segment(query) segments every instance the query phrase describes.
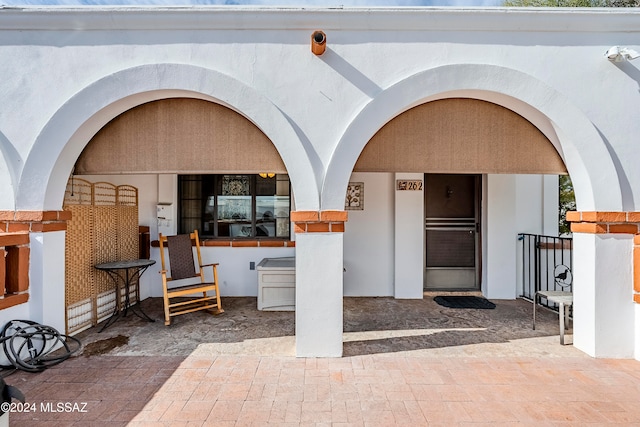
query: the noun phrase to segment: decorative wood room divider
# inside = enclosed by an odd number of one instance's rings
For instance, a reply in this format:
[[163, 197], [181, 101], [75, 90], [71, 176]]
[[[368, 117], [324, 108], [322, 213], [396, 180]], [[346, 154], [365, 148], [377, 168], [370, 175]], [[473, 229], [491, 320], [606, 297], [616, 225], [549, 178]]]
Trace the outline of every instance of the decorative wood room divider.
[[[94, 265], [105, 262], [137, 259], [139, 255], [138, 246], [138, 189], [128, 185], [116, 186], [106, 182], [92, 183], [81, 179], [73, 178], [67, 184], [63, 209], [71, 211], [72, 217], [67, 223], [65, 252], [65, 290], [66, 328], [67, 334], [76, 333], [95, 325], [113, 313], [116, 305], [116, 295], [113, 281], [106, 273], [95, 269]], [[132, 303], [136, 301], [136, 292], [133, 288], [130, 297]]]

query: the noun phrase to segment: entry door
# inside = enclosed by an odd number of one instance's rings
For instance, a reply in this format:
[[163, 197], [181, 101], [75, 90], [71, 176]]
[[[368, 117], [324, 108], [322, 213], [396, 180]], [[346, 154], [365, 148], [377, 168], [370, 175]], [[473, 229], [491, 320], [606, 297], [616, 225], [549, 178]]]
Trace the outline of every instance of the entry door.
[[425, 174], [426, 250], [426, 267], [424, 285], [425, 290], [479, 290], [480, 240], [480, 200], [481, 176], [466, 174]]

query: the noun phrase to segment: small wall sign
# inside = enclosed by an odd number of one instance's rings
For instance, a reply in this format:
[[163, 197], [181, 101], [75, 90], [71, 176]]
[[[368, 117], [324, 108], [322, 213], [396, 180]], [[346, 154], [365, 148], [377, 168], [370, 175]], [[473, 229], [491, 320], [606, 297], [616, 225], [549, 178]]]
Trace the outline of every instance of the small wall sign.
[[397, 191], [422, 191], [423, 189], [423, 181], [421, 180], [397, 180]]

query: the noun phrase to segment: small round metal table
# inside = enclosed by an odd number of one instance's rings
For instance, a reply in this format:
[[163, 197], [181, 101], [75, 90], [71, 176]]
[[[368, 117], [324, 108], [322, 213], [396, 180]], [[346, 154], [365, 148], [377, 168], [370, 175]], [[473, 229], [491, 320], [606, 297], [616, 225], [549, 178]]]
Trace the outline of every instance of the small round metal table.
[[[119, 261], [103, 263], [95, 265], [94, 268], [106, 272], [114, 282], [116, 291], [116, 305], [113, 313], [103, 326], [100, 331], [101, 332], [108, 326], [112, 324], [119, 318], [122, 312], [125, 318], [129, 309], [140, 318], [152, 322], [156, 321], [142, 311], [140, 304], [139, 281], [140, 277], [149, 266], [155, 264], [155, 260], [145, 259], [139, 259], [137, 260]], [[130, 302], [130, 289], [132, 285], [136, 285], [136, 298], [137, 304], [133, 305]], [[122, 284], [123, 286], [125, 295], [123, 308], [121, 306], [121, 297], [120, 290]]]

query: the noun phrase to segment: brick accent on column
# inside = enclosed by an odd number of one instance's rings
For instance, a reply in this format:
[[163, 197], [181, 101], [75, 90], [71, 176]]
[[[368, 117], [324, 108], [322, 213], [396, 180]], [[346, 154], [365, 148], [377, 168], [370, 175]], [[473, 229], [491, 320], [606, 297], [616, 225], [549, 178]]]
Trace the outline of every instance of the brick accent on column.
[[28, 290], [29, 286], [29, 279], [28, 270], [30, 250], [29, 246], [11, 246], [6, 248], [7, 252], [6, 261], [6, 273], [5, 292], [11, 294], [20, 293]]
[[347, 211], [336, 211], [329, 210], [325, 211], [320, 211], [320, 221], [333, 222], [346, 222], [348, 219], [348, 215]]
[[634, 235], [638, 233], [638, 225], [636, 224], [609, 224], [608, 227], [608, 231], [609, 233], [613, 233], [630, 234]]
[[29, 257], [30, 253], [29, 242], [29, 234], [27, 232], [14, 234], [0, 233], [0, 309], [2, 309], [26, 302], [29, 298], [28, 290], [29, 284]]
[[292, 211], [290, 215], [290, 219], [294, 224], [294, 233], [312, 233], [316, 232], [335, 233], [343, 233], [345, 228], [344, 224], [348, 219], [348, 215], [347, 211], [329, 210], [323, 211]]
[[566, 214], [567, 221], [571, 222], [571, 228], [572, 232], [580, 233], [601, 234], [638, 234], [640, 231], [640, 212], [623, 212], [601, 211], [585, 211], [581, 212], [575, 211], [571, 211]]
[[586, 211], [580, 212], [576, 211], [571, 211], [566, 214], [567, 221], [571, 222], [571, 231], [577, 233], [606, 234], [627, 234], [634, 235], [633, 260], [632, 259], [633, 271], [633, 288], [634, 292], [633, 299], [635, 303], [640, 303], [640, 212]]
[[[6, 295], [6, 262], [0, 262], [0, 294], [4, 295], [5, 293]], [[0, 249], [0, 259], [5, 261], [6, 257], [6, 252], [4, 249]]]
[[587, 223], [582, 222], [578, 223], [571, 223], [571, 231], [577, 233], [602, 234], [607, 233], [608, 229], [606, 224], [592, 223]]
[[0, 211], [0, 255], [4, 255], [0, 261], [0, 310], [6, 308], [27, 302], [29, 298], [29, 267], [30, 257], [29, 232], [44, 232], [65, 231], [67, 227], [67, 221], [71, 219], [71, 211]]
[[0, 233], [40, 232], [45, 232], [62, 231], [66, 230], [67, 225], [67, 221], [71, 219], [71, 211], [0, 211]]
[[290, 221], [295, 223], [300, 222], [308, 222], [319, 221], [319, 212], [313, 211], [291, 211], [290, 216]]

